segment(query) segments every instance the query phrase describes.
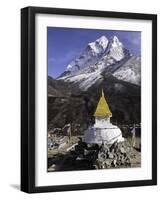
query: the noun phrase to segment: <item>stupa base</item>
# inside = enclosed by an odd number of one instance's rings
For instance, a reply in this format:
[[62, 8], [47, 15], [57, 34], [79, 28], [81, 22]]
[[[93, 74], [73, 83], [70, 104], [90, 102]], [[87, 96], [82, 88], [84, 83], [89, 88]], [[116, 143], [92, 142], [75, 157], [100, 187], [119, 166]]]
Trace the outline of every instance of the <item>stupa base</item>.
[[112, 144], [117, 141], [118, 142], [123, 142], [124, 140], [123, 136], [122, 138], [122, 133], [120, 129], [116, 126], [112, 126], [109, 128], [100, 128], [92, 127], [88, 128], [85, 132], [84, 142], [88, 144], [100, 144], [104, 143], [108, 144]]

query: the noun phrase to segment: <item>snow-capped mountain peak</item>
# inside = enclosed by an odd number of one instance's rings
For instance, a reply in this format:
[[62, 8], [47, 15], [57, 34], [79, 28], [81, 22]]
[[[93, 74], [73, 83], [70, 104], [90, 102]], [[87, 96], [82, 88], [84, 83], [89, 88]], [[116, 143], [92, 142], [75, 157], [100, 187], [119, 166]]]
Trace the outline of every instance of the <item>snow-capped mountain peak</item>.
[[123, 45], [119, 40], [117, 36], [114, 36], [112, 40], [112, 46], [114, 47], [123, 46]]
[[84, 50], [80, 55], [79, 57], [72, 61], [68, 64], [66, 72], [67, 71], [73, 73], [75, 73], [82, 69], [94, 64], [95, 64], [104, 53], [108, 46], [109, 42], [106, 36], [101, 36], [101, 37], [96, 40], [96, 41], [88, 43], [87, 47]]
[[97, 49], [102, 48], [104, 51], [106, 49], [108, 44], [108, 40], [106, 36], [102, 36], [99, 38], [94, 42], [89, 43], [88, 45], [92, 47], [95, 47]]
[[101, 36], [101, 37], [96, 40], [97, 41], [91, 42], [89, 43], [87, 47], [86, 51], [89, 51], [89, 55], [90, 54], [93, 56], [98, 56], [103, 53], [104, 53], [104, 52], [108, 45], [108, 40], [105, 36]]
[[123, 45], [119, 40], [117, 37], [118, 36], [114, 36], [111, 43], [111, 46], [109, 55], [115, 59], [117, 61], [119, 61], [125, 57], [125, 49]]
[[[91, 85], [97, 82], [102, 80], [102, 72], [105, 71], [110, 73], [117, 78], [126, 81], [131, 82], [135, 84], [140, 84], [140, 62], [136, 60], [136, 56], [133, 60], [133, 55], [129, 52], [119, 40], [117, 36], [113, 36], [113, 37], [109, 39], [105, 36], [101, 36], [101, 37], [97, 39], [93, 42], [88, 43], [86, 48], [84, 50], [80, 55], [80, 56], [73, 60], [69, 63], [65, 72], [57, 78], [65, 81], [79, 84], [79, 87], [84, 90], [88, 89]], [[126, 76], [123, 75], [126, 70]], [[134, 63], [136, 67], [132, 67]], [[127, 77], [129, 73], [130, 77]], [[137, 74], [137, 79], [136, 77]]]

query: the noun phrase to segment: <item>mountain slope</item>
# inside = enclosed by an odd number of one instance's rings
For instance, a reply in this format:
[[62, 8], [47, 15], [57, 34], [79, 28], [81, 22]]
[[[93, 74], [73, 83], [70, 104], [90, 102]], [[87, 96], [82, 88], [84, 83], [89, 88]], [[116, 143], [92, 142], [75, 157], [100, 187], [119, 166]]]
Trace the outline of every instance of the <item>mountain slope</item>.
[[[140, 86], [135, 85], [130, 83], [119, 80], [112, 75], [105, 71], [102, 75], [102, 79], [94, 84], [89, 88], [85, 91], [83, 91], [78, 87], [72, 88], [71, 84], [70, 87], [68, 82], [64, 82], [64, 84], [60, 84], [60, 80], [50, 80], [49, 86], [53, 88], [48, 95], [48, 129], [58, 127], [62, 127], [68, 123], [80, 124], [82, 129], [86, 129], [89, 125], [94, 123], [94, 119], [93, 115], [95, 111], [97, 104], [101, 94], [101, 90], [103, 87], [105, 96], [113, 116], [111, 119], [112, 122], [117, 122], [118, 124], [131, 123], [135, 122], [138, 123], [140, 122]], [[55, 91], [65, 95], [59, 96], [56, 95]], [[64, 93], [65, 89], [69, 92]]]
[[118, 70], [113, 73], [113, 75], [117, 78], [125, 81], [130, 82], [134, 84], [140, 85], [141, 83], [141, 66], [140, 68], [141, 64], [141, 59], [138, 57], [132, 56], [128, 61], [121, 66]]

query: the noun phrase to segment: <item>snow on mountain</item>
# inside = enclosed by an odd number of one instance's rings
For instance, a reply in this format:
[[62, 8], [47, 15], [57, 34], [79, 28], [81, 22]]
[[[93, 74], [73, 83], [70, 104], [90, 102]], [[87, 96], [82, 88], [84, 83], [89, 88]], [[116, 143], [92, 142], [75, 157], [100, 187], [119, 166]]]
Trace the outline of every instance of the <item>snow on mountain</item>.
[[95, 55], [96, 54], [103, 53], [105, 50], [108, 44], [108, 39], [104, 36], [102, 36], [94, 42], [92, 42], [88, 44], [91, 48], [91, 49]]
[[112, 42], [109, 54], [109, 57], [111, 57], [117, 61], [119, 61], [124, 58], [124, 48], [122, 44], [118, 39], [116, 36], [114, 36]]
[[87, 67], [93, 64], [98, 61], [98, 60], [103, 53], [104, 53], [106, 48], [107, 48], [108, 43], [108, 39], [104, 36], [102, 36], [94, 42], [89, 43], [86, 48], [78, 58], [74, 60], [67, 66], [67, 70], [65, 70], [71, 73], [71, 74], [76, 72], [85, 67]]
[[86, 90], [90, 87], [95, 83], [102, 80], [102, 72], [105, 71], [110, 73], [118, 79], [140, 85], [140, 77], [141, 65], [140, 58], [133, 56], [124, 46], [115, 35], [112, 39], [107, 39], [106, 36], [102, 36], [95, 41], [88, 44], [84, 51], [81, 53], [79, 57], [69, 63], [66, 71], [57, 79], [61, 79], [67, 82], [78, 83], [78, 85], [82, 90]]
[[140, 85], [141, 83], [141, 59], [138, 57], [132, 56], [126, 63], [121, 66], [118, 70], [113, 73], [113, 75], [117, 78], [125, 81], [130, 82], [134, 84]]
[[102, 80], [102, 76], [99, 71], [94, 71], [96, 72], [88, 73], [78, 74], [78, 75], [67, 77], [69, 78], [64, 79], [64, 81], [68, 82], [72, 82], [74, 84], [78, 83], [80, 89], [84, 90], [84, 91], [91, 87], [94, 84], [98, 81], [101, 81]]

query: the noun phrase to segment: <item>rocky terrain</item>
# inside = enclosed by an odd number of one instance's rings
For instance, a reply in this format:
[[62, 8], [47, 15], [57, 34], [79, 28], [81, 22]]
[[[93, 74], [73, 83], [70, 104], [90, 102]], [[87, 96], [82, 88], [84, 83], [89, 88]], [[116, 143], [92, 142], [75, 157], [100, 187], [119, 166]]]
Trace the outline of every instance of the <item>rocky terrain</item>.
[[126, 139], [124, 142], [118, 143], [116, 142], [111, 145], [104, 144], [100, 145], [89, 145], [83, 142], [82, 143], [81, 137], [78, 141], [78, 138], [74, 137], [73, 141], [76, 141], [75, 145], [72, 146], [72, 148], [69, 148], [69, 144], [68, 144], [62, 148], [60, 148], [54, 151], [50, 150], [48, 156], [48, 170], [49, 172], [56, 171], [81, 170], [102, 169], [124, 168], [135, 167], [140, 167], [141, 165], [141, 154], [140, 149], [136, 151], [136, 148], [132, 147], [130, 139]]

